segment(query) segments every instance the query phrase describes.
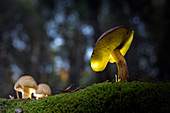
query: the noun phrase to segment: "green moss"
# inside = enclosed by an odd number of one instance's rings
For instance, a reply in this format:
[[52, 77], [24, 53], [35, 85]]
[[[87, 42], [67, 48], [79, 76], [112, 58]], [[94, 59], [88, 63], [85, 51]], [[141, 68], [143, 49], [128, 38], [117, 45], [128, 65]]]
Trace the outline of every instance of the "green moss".
[[[30, 113], [37, 112], [43, 113], [52, 112], [63, 112], [61, 113], [69, 112], [98, 113], [104, 113], [102, 112], [108, 113], [112, 112], [113, 113], [135, 113], [146, 112], [155, 113], [159, 112], [164, 113], [170, 111], [170, 83], [168, 82], [150, 83], [138, 82], [118, 83], [114, 83], [108, 82], [110, 83], [105, 83], [95, 84], [84, 89], [70, 94], [60, 94], [37, 100], [27, 100], [27, 102], [22, 105], [21, 108], [24, 112], [32, 112]], [[14, 112], [15, 109], [19, 107], [19, 105], [25, 100], [22, 100], [0, 99], [0, 106], [8, 106], [5, 108], [6, 107], [1, 107], [1, 111]]]

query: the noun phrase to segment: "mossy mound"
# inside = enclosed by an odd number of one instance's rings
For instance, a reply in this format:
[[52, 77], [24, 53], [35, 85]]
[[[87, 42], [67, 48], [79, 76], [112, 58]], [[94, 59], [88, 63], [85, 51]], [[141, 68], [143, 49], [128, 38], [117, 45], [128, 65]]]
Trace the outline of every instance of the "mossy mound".
[[[86, 88], [70, 94], [60, 94], [37, 100], [32, 100], [28, 99], [20, 108], [24, 111], [22, 112], [28, 112], [32, 113], [37, 112], [45, 113], [54, 112], [61, 112], [63, 113], [68, 112], [97, 113], [142, 113], [146, 112], [155, 113], [168, 113], [170, 110], [170, 82], [147, 83], [145, 82], [133, 82], [123, 83], [125, 82], [118, 83], [114, 83], [108, 82], [110, 83], [103, 83], [95, 84]], [[18, 108], [20, 105], [24, 100], [1, 99], [0, 100], [1, 111], [14, 112], [16, 108]]]

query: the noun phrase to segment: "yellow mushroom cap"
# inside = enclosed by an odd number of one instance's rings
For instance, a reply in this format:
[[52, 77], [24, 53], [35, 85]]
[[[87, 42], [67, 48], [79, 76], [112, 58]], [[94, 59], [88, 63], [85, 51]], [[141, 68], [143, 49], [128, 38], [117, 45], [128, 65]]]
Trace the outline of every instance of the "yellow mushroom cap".
[[44, 83], [40, 83], [42, 84], [39, 84], [37, 89], [36, 94], [42, 94], [50, 96], [51, 94], [51, 88], [49, 87], [50, 86]]
[[[25, 75], [27, 76], [24, 76], [20, 77], [16, 83], [15, 82], [14, 89], [17, 91], [21, 91], [21, 90], [24, 86], [24, 88], [28, 88], [37, 89], [37, 84], [33, 77], [29, 76]], [[21, 88], [21, 87], [22, 87], [22, 88]]]
[[114, 63], [115, 61], [116, 60], [112, 57], [111, 52], [113, 52], [114, 49], [120, 49], [121, 54], [124, 56], [128, 50], [132, 42], [133, 38], [134, 32], [133, 30], [128, 30], [126, 27], [120, 26], [113, 28], [107, 31], [101, 36], [100, 37], [97, 41], [94, 48], [91, 58], [90, 62], [91, 64], [92, 69], [97, 72], [99, 71], [103, 71], [105, 68], [108, 62]]

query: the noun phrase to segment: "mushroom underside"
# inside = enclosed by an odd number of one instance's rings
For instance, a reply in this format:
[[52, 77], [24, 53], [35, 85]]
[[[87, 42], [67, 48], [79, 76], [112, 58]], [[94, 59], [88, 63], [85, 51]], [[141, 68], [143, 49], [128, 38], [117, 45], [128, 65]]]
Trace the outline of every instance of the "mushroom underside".
[[31, 100], [32, 96], [32, 92], [34, 94], [36, 90], [35, 88], [21, 87], [23, 88], [20, 88], [16, 89], [17, 98], [19, 99], [19, 95], [18, 92], [21, 92], [22, 94], [22, 99], [26, 99], [30, 98]]

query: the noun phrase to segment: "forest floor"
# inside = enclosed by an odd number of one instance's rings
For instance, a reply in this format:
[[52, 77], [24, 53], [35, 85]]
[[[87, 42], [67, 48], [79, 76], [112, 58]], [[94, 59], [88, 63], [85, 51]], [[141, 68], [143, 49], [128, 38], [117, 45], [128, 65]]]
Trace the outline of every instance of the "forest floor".
[[1, 98], [0, 101], [1, 112], [8, 112], [12, 113], [17, 112], [31, 112], [29, 113], [38, 112], [43, 112], [47, 113], [52, 112], [63, 112], [69, 112], [98, 113], [100, 112], [105, 113], [113, 112], [114, 113], [120, 113], [125, 112], [123, 113], [142, 112], [148, 112], [155, 113], [160, 112], [165, 113], [169, 111], [170, 111], [170, 82], [138, 82], [135, 81], [131, 82], [120, 82], [122, 83], [114, 82], [115, 83], [109, 82], [101, 83], [97, 84], [93, 84], [93, 85], [83, 89], [79, 88], [78, 89], [71, 92], [64, 93], [51, 96], [41, 99], [29, 99], [25, 100], [21, 99], [17, 100], [18, 99], [5, 99]]

